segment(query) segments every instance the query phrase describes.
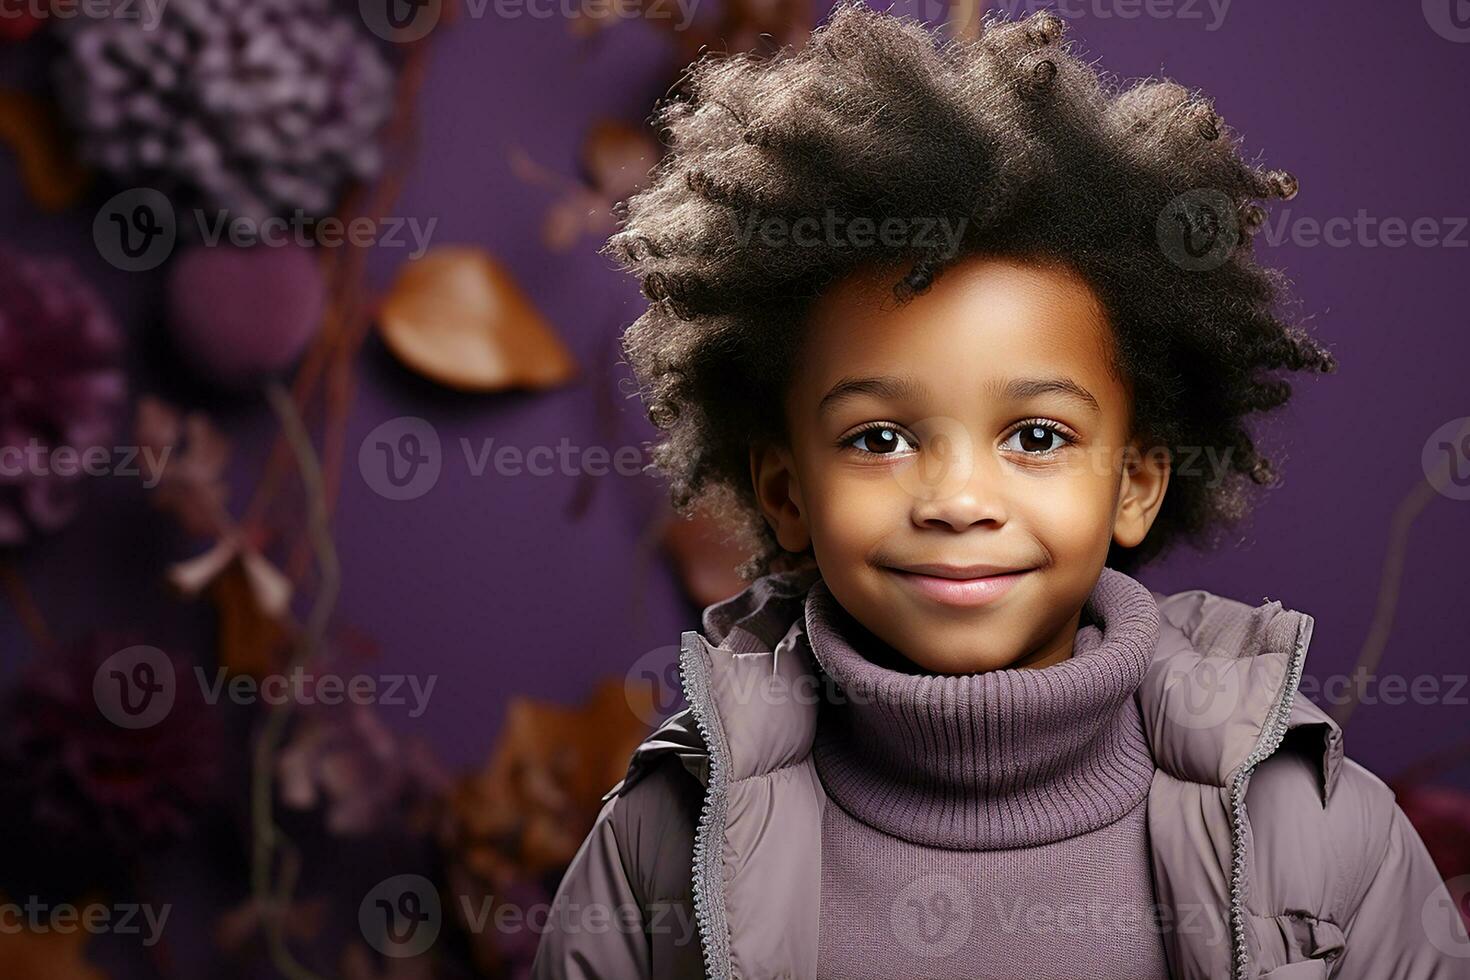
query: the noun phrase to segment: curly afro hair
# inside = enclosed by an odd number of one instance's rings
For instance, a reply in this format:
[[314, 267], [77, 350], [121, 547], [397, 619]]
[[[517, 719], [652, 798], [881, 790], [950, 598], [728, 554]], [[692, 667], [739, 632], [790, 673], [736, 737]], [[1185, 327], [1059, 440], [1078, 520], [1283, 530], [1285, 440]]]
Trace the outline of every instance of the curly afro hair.
[[[1116, 365], [1133, 391], [1133, 433], [1175, 461], [1168, 492], [1147, 538], [1133, 549], [1112, 548], [1107, 564], [1131, 572], [1181, 539], [1206, 548], [1248, 512], [1250, 485], [1273, 485], [1277, 475], [1245, 429], [1245, 416], [1282, 406], [1292, 393], [1280, 370], [1331, 372], [1336, 361], [1302, 330], [1278, 317], [1289, 288], [1284, 276], [1255, 262], [1251, 238], [1267, 217], [1258, 200], [1293, 198], [1298, 184], [1289, 173], [1249, 165], [1208, 98], [1171, 81], [1148, 79], [1122, 89], [1069, 50], [1062, 20], [1050, 12], [988, 23], [978, 40], [939, 40], [920, 22], [843, 2], [800, 50], [784, 49], [769, 58], [705, 54], [654, 110], [653, 121], [668, 149], [644, 189], [620, 207], [620, 225], [603, 250], [640, 279], [649, 307], [625, 332], [622, 345], [653, 424], [662, 431], [650, 466], [667, 477], [677, 512], [704, 508], [725, 521], [751, 556], [736, 571], [747, 580], [779, 568], [809, 566], [813, 556], [785, 554], [761, 514], [750, 479], [749, 446], [764, 441], [785, 444], [783, 397], [796, 362], [804, 317], [823, 287], [873, 261], [895, 266], [893, 292], [901, 303], [925, 291], [957, 257], [977, 253], [1065, 262], [1083, 276], [1102, 299], [1113, 329]], [[924, 216], [964, 231], [943, 241], [917, 236], [857, 248], [855, 236], [793, 248], [791, 241], [740, 233], [771, 218], [792, 225], [816, 214], [851, 230]], [[1214, 454], [1214, 466], [1179, 465], [1207, 450]]]

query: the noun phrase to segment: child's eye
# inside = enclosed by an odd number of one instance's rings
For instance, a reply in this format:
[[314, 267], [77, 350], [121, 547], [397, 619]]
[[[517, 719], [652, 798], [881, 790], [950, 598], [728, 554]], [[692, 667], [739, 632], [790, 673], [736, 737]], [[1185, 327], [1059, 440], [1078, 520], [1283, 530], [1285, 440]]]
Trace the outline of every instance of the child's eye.
[[909, 442], [908, 438], [891, 425], [884, 423], [879, 423], [846, 437], [841, 445], [849, 446], [867, 454], [889, 456], [913, 451], [916, 447]]
[[[1008, 436], [1002, 448], [1028, 455], [1039, 456], [1048, 455], [1073, 442], [1073, 438], [1061, 429], [1061, 425], [1045, 420], [1037, 419], [1026, 421]], [[1059, 445], [1052, 445], [1053, 438], [1060, 441]]]

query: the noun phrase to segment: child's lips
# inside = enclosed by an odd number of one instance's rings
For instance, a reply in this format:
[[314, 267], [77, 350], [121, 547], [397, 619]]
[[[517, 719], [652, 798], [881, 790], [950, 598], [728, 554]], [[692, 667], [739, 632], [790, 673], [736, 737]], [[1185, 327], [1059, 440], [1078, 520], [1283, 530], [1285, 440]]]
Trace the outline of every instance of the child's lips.
[[944, 604], [971, 607], [992, 603], [1011, 591], [1020, 580], [1035, 569], [1027, 569], [968, 577], [955, 577], [951, 574], [941, 575], [888, 566], [886, 570], [894, 574], [898, 581], [925, 597]]

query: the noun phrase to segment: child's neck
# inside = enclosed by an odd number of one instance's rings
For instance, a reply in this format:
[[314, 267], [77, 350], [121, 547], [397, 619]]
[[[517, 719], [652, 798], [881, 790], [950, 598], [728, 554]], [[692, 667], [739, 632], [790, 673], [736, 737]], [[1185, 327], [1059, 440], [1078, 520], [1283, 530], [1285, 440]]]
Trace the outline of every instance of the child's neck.
[[[1074, 654], [1077, 632], [1081, 627], [1092, 622], [1091, 617], [1084, 614], [1086, 610], [1078, 610], [1065, 622], [1061, 628], [1038, 647], [1010, 663], [1004, 669], [1041, 669], [1070, 659]], [[936, 673], [915, 663], [857, 622], [856, 618], [848, 616], [850, 631], [854, 638], [854, 645], [870, 662], [890, 670], [913, 675], [927, 675]], [[968, 673], [984, 673], [987, 671], [974, 671]]]

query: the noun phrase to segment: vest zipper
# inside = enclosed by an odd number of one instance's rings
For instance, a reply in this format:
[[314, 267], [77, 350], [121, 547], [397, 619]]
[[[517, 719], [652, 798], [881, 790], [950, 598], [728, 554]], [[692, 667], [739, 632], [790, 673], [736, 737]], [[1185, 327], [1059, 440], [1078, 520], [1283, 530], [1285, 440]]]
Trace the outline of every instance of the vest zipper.
[[1284, 682], [1256, 744], [1234, 777], [1231, 786], [1231, 827], [1232, 843], [1230, 897], [1230, 926], [1232, 942], [1232, 980], [1248, 980], [1248, 945], [1245, 932], [1243, 900], [1246, 852], [1245, 834], [1247, 829], [1245, 806], [1246, 785], [1253, 770], [1277, 750], [1285, 737], [1291, 711], [1300, 681], [1307, 647], [1312, 632], [1312, 621], [1308, 618], [1298, 634], [1297, 642], [1290, 656]]
[[696, 829], [693, 850], [693, 901], [707, 977], [717, 980], [732, 980], [722, 865], [722, 840], [726, 822], [727, 784], [730, 762], [728, 746], [710, 688], [710, 666], [703, 651], [703, 641], [695, 630], [682, 633], [679, 660], [681, 683], [695, 723], [708, 751], [708, 777], [705, 796]]

